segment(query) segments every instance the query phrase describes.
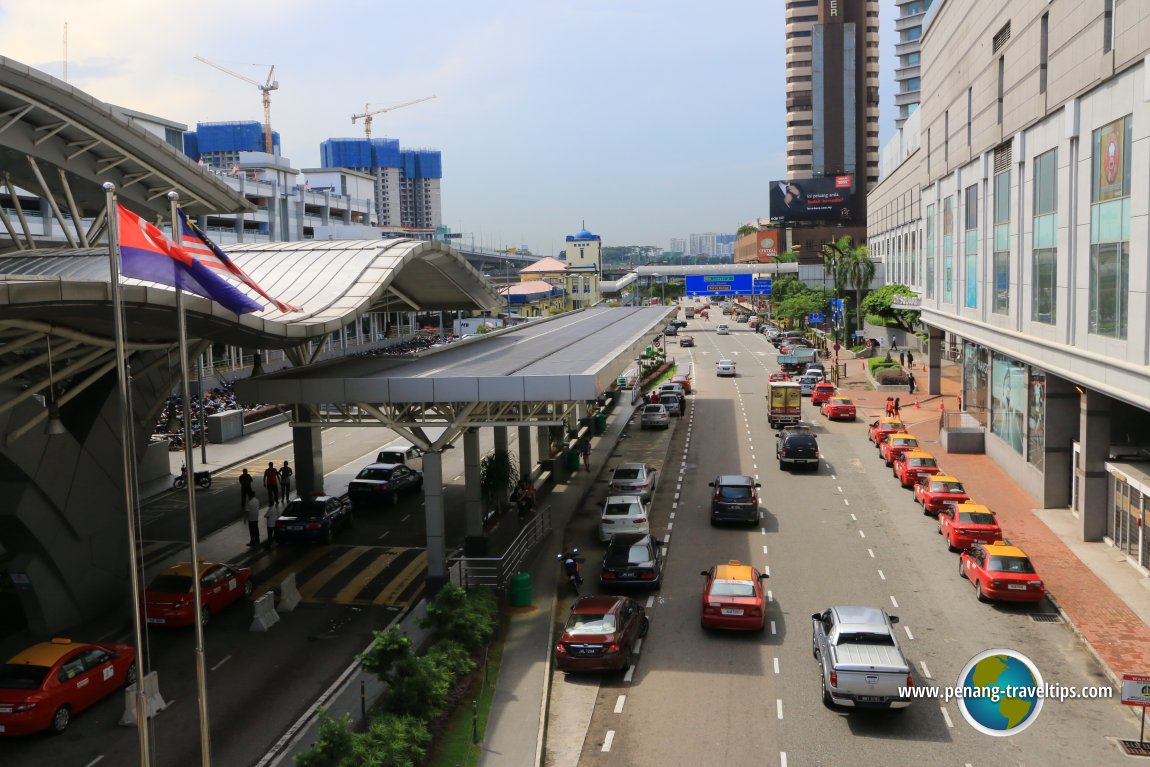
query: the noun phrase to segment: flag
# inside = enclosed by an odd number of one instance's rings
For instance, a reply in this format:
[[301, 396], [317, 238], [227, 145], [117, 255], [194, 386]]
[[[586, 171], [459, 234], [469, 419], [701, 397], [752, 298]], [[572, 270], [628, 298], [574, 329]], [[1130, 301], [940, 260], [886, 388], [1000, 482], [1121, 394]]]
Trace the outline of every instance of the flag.
[[188, 218], [182, 209], [177, 209], [180, 222], [180, 246], [192, 257], [209, 268], [221, 271], [238, 279], [245, 285], [275, 305], [282, 313], [299, 312], [299, 308], [273, 298], [264, 291], [257, 283], [232, 261], [226, 253], [211, 241], [195, 223]]
[[121, 272], [124, 276], [163, 284], [214, 300], [237, 315], [264, 310], [264, 306], [254, 301], [168, 240], [158, 228], [116, 203], [119, 228], [119, 245], [122, 259]]

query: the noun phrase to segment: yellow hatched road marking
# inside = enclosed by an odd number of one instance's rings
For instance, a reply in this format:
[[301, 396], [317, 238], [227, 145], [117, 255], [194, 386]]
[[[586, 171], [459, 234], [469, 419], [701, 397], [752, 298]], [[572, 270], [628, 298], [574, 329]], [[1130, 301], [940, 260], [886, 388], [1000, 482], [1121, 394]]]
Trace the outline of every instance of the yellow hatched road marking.
[[381, 550], [380, 555], [373, 560], [343, 588], [337, 593], [332, 601], [342, 604], [357, 602], [363, 600], [355, 600], [355, 596], [375, 577], [389, 566], [404, 549], [392, 549], [390, 550]]
[[317, 592], [344, 569], [371, 547], [351, 547], [334, 561], [313, 577], [308, 579], [306, 584], [301, 584], [299, 590], [301, 598], [306, 601], [313, 601]]
[[397, 576], [379, 596], [372, 600], [372, 604], [379, 605], [395, 603], [395, 599], [406, 590], [427, 567], [427, 551], [421, 551], [419, 555], [409, 563], [407, 567]]
[[[326, 553], [326, 548], [315, 548], [313, 551], [293, 562], [291, 567], [281, 572], [275, 577], [263, 582], [254, 590], [252, 598], [255, 599], [270, 591], [279, 587], [288, 575], [304, 570]], [[253, 577], [260, 578], [260, 573], [256, 572]]]

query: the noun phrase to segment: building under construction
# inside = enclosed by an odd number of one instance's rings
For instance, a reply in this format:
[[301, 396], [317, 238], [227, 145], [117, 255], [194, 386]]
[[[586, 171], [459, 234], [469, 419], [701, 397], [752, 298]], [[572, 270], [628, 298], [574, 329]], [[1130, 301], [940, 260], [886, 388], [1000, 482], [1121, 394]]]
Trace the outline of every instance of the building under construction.
[[402, 150], [397, 139], [366, 138], [332, 138], [321, 143], [321, 167], [326, 168], [342, 168], [369, 174], [376, 179], [375, 200], [378, 226], [433, 229], [442, 225], [441, 183], [442, 175], [441, 152], [428, 149]]

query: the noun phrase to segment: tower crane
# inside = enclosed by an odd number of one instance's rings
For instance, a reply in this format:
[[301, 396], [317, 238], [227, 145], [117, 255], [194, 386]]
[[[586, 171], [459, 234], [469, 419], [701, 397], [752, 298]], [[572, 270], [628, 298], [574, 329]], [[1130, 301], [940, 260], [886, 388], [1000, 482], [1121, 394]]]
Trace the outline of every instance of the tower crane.
[[370, 110], [370, 104], [365, 104], [365, 112], [353, 115], [351, 119], [354, 126], [358, 119], [362, 118], [364, 120], [365, 134], [370, 140], [371, 134], [372, 115], [380, 114], [427, 101], [436, 98], [435, 94], [430, 96], [374, 110]]
[[271, 65], [266, 81], [261, 83], [244, 75], [235, 72], [200, 56], [194, 56], [195, 59], [234, 77], [256, 86], [261, 91], [264, 114], [264, 137], [265, 151], [269, 154], [273, 154], [272, 130], [270, 116], [270, 92], [279, 88], [279, 82], [274, 79], [275, 71], [275, 65]]

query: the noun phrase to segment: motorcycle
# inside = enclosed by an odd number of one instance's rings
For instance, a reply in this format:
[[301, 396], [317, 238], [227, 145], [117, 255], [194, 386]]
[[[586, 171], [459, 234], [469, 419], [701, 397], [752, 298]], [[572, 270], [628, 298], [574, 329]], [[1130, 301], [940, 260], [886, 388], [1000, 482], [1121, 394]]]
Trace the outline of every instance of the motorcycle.
[[[212, 483], [212, 476], [209, 470], [194, 471], [194, 481], [197, 486], [201, 488], [209, 488]], [[187, 467], [185, 465], [181, 467], [181, 473], [173, 479], [172, 490], [180, 490], [186, 488], [187, 484]]]
[[583, 582], [580, 571], [580, 566], [576, 556], [579, 552], [578, 548], [573, 548], [571, 551], [559, 554], [558, 559], [562, 562], [567, 579], [575, 596], [579, 595], [581, 586]]

